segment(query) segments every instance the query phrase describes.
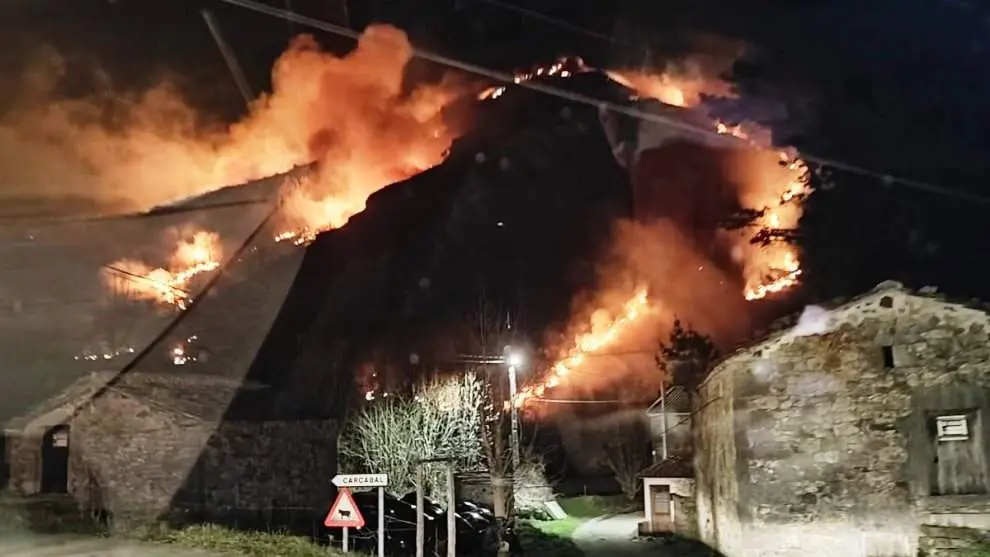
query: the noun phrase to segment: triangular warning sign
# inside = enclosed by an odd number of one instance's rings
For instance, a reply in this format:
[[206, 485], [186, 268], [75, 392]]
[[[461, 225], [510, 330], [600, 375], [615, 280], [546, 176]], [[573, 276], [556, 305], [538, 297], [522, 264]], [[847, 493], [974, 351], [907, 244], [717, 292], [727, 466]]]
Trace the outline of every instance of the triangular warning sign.
[[354, 500], [349, 490], [345, 488], [339, 490], [338, 495], [331, 508], [326, 518], [324, 523], [326, 527], [335, 528], [361, 528], [365, 525], [365, 521]]

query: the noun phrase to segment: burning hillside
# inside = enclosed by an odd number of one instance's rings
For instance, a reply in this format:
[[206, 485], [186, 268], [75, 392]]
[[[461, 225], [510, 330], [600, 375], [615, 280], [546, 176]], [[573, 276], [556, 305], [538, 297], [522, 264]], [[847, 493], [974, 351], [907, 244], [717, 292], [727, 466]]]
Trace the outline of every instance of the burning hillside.
[[[787, 239], [794, 233], [802, 213], [801, 203], [810, 191], [808, 167], [794, 152], [774, 150], [766, 140], [770, 132], [750, 123], [736, 126], [713, 120], [711, 131], [738, 140], [738, 145], [725, 147], [690, 147], [668, 131], [658, 135], [664, 139], [654, 145], [641, 130], [634, 141], [633, 188], [645, 188], [657, 216], [619, 225], [613, 240], [615, 252], [602, 270], [601, 293], [575, 308], [571, 335], [550, 344], [551, 367], [521, 393], [514, 404], [522, 405], [558, 386], [589, 392], [602, 385], [624, 382], [633, 390], [641, 388], [640, 378], [653, 377], [650, 389], [660, 386], [652, 358], [656, 343], [670, 328], [676, 318], [686, 320], [690, 325], [728, 344], [748, 330], [750, 311], [741, 300], [756, 301], [797, 286], [802, 273], [797, 250]], [[719, 79], [705, 79], [701, 72], [650, 74], [611, 71], [609, 77], [635, 90], [637, 95], [681, 107], [696, 106], [705, 95], [733, 96], [733, 88]], [[725, 228], [725, 220], [734, 207], [750, 215], [743, 227]], [[736, 269], [720, 264], [719, 253], [728, 254]], [[741, 282], [741, 295], [734, 285]]]
[[[55, 104], [31, 117], [47, 126], [63, 152], [100, 170], [100, 188], [89, 193], [127, 195], [140, 207], [173, 201], [186, 195], [208, 192], [218, 187], [283, 173], [301, 165], [314, 164], [311, 171], [284, 183], [280, 190], [281, 208], [274, 240], [305, 244], [320, 232], [339, 227], [364, 209], [368, 198], [383, 187], [415, 175], [441, 162], [457, 133], [443, 120], [443, 109], [470, 89], [449, 77], [436, 84], [423, 84], [407, 89], [403, 73], [412, 56], [411, 46], [403, 32], [388, 26], [369, 27], [354, 50], [342, 58], [321, 50], [310, 36], [297, 37], [276, 63], [272, 75], [273, 91], [254, 102], [247, 117], [225, 130], [194, 134], [190, 128], [164, 134], [157, 126], [164, 112], [187, 114], [185, 107], [164, 89], [153, 90], [130, 108], [130, 127], [116, 134], [107, 131], [94, 121], [91, 126], [69, 124], [69, 117], [92, 109], [88, 104]], [[183, 290], [193, 276], [217, 268], [220, 254], [215, 252], [211, 260], [154, 268], [134, 260], [113, 265], [147, 286], [134, 290], [138, 296], [183, 308], [189, 294]], [[154, 181], [165, 177], [172, 186], [159, 190]], [[147, 187], [118, 190], [124, 184], [143, 184]], [[120, 160], [99, 158], [110, 153], [123, 156]], [[145, 150], [158, 153], [147, 157]]]
[[[272, 68], [272, 92], [256, 100], [243, 120], [225, 128], [206, 125], [165, 86], [135, 98], [26, 104], [24, 109], [0, 120], [0, 143], [9, 144], [8, 154], [22, 150], [46, 157], [50, 164], [19, 165], [18, 183], [46, 185], [39, 190], [52, 195], [84, 194], [127, 202], [139, 210], [312, 164], [309, 173], [300, 173], [280, 186], [281, 208], [273, 241], [308, 244], [321, 232], [340, 227], [364, 209], [371, 194], [441, 163], [460, 132], [444, 120], [444, 109], [465, 96], [492, 102], [507, 92], [502, 84], [482, 91], [450, 76], [437, 83], [410, 85], [403, 78], [414, 53], [404, 33], [390, 26], [371, 26], [350, 54], [338, 56], [322, 51], [311, 37], [297, 37]], [[711, 121], [711, 132], [735, 138], [733, 150], [743, 153], [718, 170], [735, 204], [757, 215], [746, 227], [730, 231], [711, 225], [712, 245], [729, 255], [738, 268], [728, 270], [699, 239], [695, 220], [621, 223], [616, 230], [614, 258], [603, 268], [600, 294], [576, 308], [567, 339], [552, 343], [552, 365], [544, 379], [525, 390], [523, 398], [535, 398], [575, 376], [588, 375], [591, 360], [618, 348], [650, 346], [677, 316], [705, 331], [728, 338], [747, 324], [746, 300], [757, 300], [797, 285], [801, 271], [797, 250], [783, 241], [801, 218], [801, 200], [808, 191], [806, 166], [795, 155], [770, 149], [759, 130]], [[195, 278], [218, 268], [223, 255], [219, 236], [206, 229], [185, 230], [170, 255], [157, 265], [122, 259], [111, 265], [105, 280], [133, 279], [132, 296], [170, 306], [187, 307]], [[693, 109], [704, 120], [704, 96], [733, 97], [736, 90], [711, 70], [719, 65], [687, 61], [658, 74], [620, 69], [603, 73], [634, 91], [630, 96]], [[578, 59], [563, 59], [516, 74], [515, 83], [544, 78], [563, 78], [594, 71]], [[638, 161], [630, 171], [635, 188], [657, 177]], [[76, 169], [74, 181], [54, 180], [46, 171]], [[642, 161], [663, 145], [636, 145], [636, 156]], [[676, 180], [654, 189], [677, 193], [692, 187]], [[108, 111], [116, 112], [117, 126], [106, 126]], [[595, 371], [608, 367], [608, 359], [596, 360]], [[695, 198], [710, 197], [703, 188], [689, 194]], [[686, 201], [676, 199], [663, 208], [686, 206]], [[0, 173], [11, 172], [15, 165], [0, 165]], [[686, 212], [693, 220], [698, 212], [691, 206]]]

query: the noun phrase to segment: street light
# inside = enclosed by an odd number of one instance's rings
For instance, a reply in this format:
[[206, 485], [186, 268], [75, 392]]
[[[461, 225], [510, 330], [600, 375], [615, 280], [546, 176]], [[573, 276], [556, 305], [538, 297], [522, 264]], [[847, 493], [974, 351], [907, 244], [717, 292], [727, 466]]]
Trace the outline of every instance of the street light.
[[508, 373], [510, 393], [510, 442], [512, 454], [513, 468], [514, 475], [520, 464], [519, 427], [518, 405], [516, 401], [517, 397], [517, 370], [525, 363], [525, 357], [521, 352], [515, 351], [510, 347], [507, 347], [505, 361], [508, 366]]

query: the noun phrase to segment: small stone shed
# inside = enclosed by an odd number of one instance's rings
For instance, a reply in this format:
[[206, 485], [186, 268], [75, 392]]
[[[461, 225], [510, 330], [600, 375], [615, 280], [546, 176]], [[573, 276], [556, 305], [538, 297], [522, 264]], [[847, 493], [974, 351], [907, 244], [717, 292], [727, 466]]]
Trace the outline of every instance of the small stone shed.
[[653, 463], [639, 474], [643, 482], [644, 512], [645, 520], [640, 526], [640, 533], [645, 534], [672, 532], [688, 536], [696, 535], [695, 488], [694, 484], [691, 403], [689, 392], [680, 386], [667, 389], [646, 411], [652, 445]]
[[898, 283], [886, 282], [859, 298], [827, 308], [808, 307], [796, 324], [733, 353], [717, 364], [700, 388], [695, 403], [695, 467], [700, 538], [731, 557], [835, 557], [915, 557], [931, 525], [990, 529], [990, 318], [979, 305], [950, 302], [929, 292], [911, 292]]
[[639, 528], [641, 534], [651, 534], [671, 532], [691, 537], [696, 534], [697, 516], [695, 506], [695, 483], [691, 460], [678, 456], [674, 456], [659, 461], [642, 471], [645, 520]]
[[[265, 399], [267, 387], [203, 374], [130, 372], [117, 384], [93, 399], [113, 374], [105, 371], [88, 374], [29, 414], [6, 424], [11, 490], [22, 495], [62, 494], [73, 498], [81, 509], [110, 511], [115, 517], [158, 518], [176, 510], [197, 511], [208, 516], [248, 510], [269, 510], [275, 508], [324, 509], [331, 495], [328, 480], [335, 473], [337, 428], [334, 421], [272, 421], [229, 412], [235, 394], [240, 400]], [[257, 416], [265, 415], [259, 404]]]

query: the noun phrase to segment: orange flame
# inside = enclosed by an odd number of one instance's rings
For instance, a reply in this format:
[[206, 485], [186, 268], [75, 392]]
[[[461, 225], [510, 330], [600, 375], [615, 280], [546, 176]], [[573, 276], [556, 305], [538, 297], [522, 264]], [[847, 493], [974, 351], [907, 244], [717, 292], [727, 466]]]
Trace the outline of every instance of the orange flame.
[[[576, 74], [591, 71], [591, 68], [587, 67], [582, 59], [578, 57], [563, 57], [551, 64], [538, 66], [529, 70], [515, 73], [512, 81], [517, 84], [541, 77], [549, 77], [556, 76], [566, 78]], [[489, 87], [478, 95], [478, 100], [484, 101], [497, 99], [505, 93], [507, 85]]]
[[[803, 212], [800, 201], [811, 192], [810, 177], [807, 164], [795, 154], [781, 149], [773, 161], [768, 157], [755, 157], [747, 166], [739, 169], [747, 185], [739, 195], [744, 206], [763, 208], [763, 212], [755, 223], [761, 230], [776, 231], [792, 230], [796, 228]], [[739, 238], [735, 252], [743, 261], [745, 282], [744, 295], [747, 300], [753, 301], [781, 292], [798, 285], [802, 272], [796, 248], [783, 242], [775, 242], [765, 246], [754, 246], [745, 238]], [[716, 132], [745, 139], [757, 146], [739, 126], [730, 127], [721, 122], [716, 122]]]
[[551, 366], [547, 375], [539, 381], [520, 390], [515, 397], [513, 403], [518, 407], [523, 406], [528, 399], [542, 397], [547, 390], [558, 386], [570, 375], [584, 365], [589, 356], [607, 347], [614, 346], [640, 317], [651, 312], [651, 307], [646, 288], [641, 286], [623, 305], [617, 315], [607, 320], [604, 326], [595, 322], [597, 317], [601, 316], [601, 310], [594, 315], [586, 331], [576, 337], [572, 346]]
[[[185, 309], [192, 297], [187, 288], [192, 280], [199, 275], [216, 270], [219, 266], [222, 255], [222, 249], [218, 234], [211, 232], [197, 231], [188, 238], [179, 241], [169, 263], [169, 268], [153, 268], [142, 262], [128, 259], [119, 260], [110, 266], [116, 275], [124, 275], [131, 280], [128, 291], [129, 295], [136, 299], [150, 300], [162, 304]], [[118, 281], [120, 277], [105, 273], [104, 278], [106, 282]]]

